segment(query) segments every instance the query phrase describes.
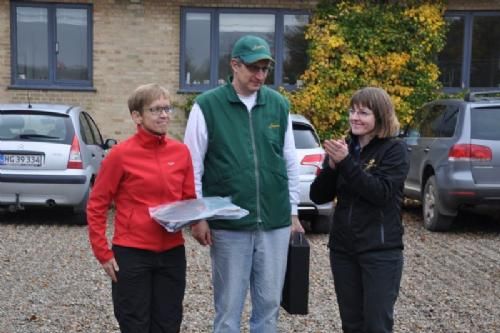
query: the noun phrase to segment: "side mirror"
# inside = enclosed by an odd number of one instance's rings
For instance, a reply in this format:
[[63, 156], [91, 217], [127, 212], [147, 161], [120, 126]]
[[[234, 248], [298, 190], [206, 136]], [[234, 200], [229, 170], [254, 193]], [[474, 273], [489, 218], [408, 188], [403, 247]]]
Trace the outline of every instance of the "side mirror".
[[113, 147], [113, 146], [117, 144], [117, 140], [113, 139], [106, 139], [104, 144], [103, 145], [103, 149], [109, 149]]

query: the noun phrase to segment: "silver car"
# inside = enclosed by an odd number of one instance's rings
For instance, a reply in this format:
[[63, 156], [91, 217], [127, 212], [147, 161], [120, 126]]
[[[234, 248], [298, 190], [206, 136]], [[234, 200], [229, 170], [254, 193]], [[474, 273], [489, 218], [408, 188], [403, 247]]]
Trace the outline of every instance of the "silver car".
[[303, 115], [292, 114], [291, 117], [294, 135], [295, 144], [299, 162], [300, 192], [299, 217], [300, 221], [306, 221], [310, 222], [311, 230], [317, 233], [327, 233], [329, 232], [332, 219], [333, 207], [332, 203], [318, 205], [312, 202], [309, 197], [310, 186], [314, 179], [321, 169], [325, 154], [317, 134], [312, 124]]
[[414, 120], [405, 131], [404, 136], [410, 155], [410, 168], [405, 184], [405, 196], [422, 201], [424, 224], [427, 229], [435, 231], [449, 229], [454, 219], [461, 210], [479, 209], [493, 211], [498, 210], [500, 206], [500, 90], [495, 92], [482, 92], [470, 93], [463, 100], [455, 99], [439, 100], [426, 104], [417, 112]]
[[86, 224], [86, 205], [90, 189], [107, 150], [117, 142], [111, 138], [104, 142], [100, 132], [91, 116], [81, 108], [76, 106], [47, 104], [0, 104], [0, 209], [14, 212], [30, 206], [59, 207], [70, 208], [74, 216], [73, 221], [78, 224]]

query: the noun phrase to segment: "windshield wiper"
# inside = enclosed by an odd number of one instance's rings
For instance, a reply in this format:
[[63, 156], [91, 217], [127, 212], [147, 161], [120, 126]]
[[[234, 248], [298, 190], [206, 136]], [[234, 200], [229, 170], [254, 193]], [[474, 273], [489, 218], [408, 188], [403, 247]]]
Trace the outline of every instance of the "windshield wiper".
[[37, 138], [54, 139], [59, 139], [59, 137], [49, 136], [50, 135], [36, 134], [21, 134], [20, 133], [19, 138], [25, 139], [32, 138]]

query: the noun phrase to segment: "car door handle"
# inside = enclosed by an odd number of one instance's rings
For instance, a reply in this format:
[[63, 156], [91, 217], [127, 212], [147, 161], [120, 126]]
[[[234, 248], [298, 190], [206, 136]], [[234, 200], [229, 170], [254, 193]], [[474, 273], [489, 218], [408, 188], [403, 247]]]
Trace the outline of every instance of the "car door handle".
[[412, 149], [411, 147], [407, 147], [407, 151], [410, 151], [411, 153]]
[[430, 147], [426, 147], [424, 150], [425, 153], [426, 151], [426, 153], [430, 151]]

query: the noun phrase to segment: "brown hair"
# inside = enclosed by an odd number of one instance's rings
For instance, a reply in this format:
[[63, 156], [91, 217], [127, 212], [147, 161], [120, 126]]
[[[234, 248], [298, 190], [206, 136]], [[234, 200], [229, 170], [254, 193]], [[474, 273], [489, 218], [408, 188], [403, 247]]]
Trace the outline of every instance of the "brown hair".
[[133, 93], [129, 96], [128, 101], [128, 106], [130, 113], [136, 111], [142, 114], [144, 107], [150, 104], [161, 97], [163, 97], [170, 100], [170, 95], [169, 91], [165, 88], [156, 83], [150, 83], [148, 84], [142, 85], [136, 88]]
[[373, 111], [376, 119], [375, 130], [376, 136], [383, 138], [395, 136], [399, 130], [399, 122], [396, 116], [393, 104], [390, 97], [384, 89], [376, 87], [365, 87], [355, 92], [351, 99], [350, 104], [351, 107], [358, 106], [366, 107]]

